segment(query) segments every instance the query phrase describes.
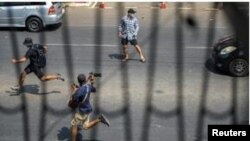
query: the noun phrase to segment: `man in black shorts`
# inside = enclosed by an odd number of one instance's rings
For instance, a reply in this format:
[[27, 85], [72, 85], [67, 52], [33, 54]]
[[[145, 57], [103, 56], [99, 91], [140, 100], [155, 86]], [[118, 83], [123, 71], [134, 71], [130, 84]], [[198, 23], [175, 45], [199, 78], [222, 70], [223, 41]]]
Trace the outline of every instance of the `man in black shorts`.
[[46, 65], [46, 59], [45, 54], [46, 54], [48, 50], [47, 46], [45, 46], [38, 44], [33, 44], [33, 42], [31, 38], [25, 38], [24, 42], [23, 43], [28, 49], [25, 56], [17, 60], [16, 59], [12, 59], [12, 63], [16, 64], [18, 63], [22, 63], [28, 60], [29, 58], [30, 62], [30, 63], [19, 76], [19, 84], [15, 86], [11, 87], [14, 90], [18, 90], [21, 88], [22, 88], [26, 75], [30, 74], [30, 73], [34, 72], [35, 75], [42, 81], [56, 80], [60, 80], [64, 81], [60, 74], [54, 75], [45, 75], [42, 70]]
[[133, 9], [129, 9], [128, 12], [128, 14], [122, 18], [122, 19], [119, 26], [119, 31], [118, 35], [121, 39], [121, 43], [123, 46], [124, 55], [124, 59], [121, 61], [125, 62], [127, 61], [129, 57], [128, 56], [128, 43], [129, 43], [134, 46], [136, 50], [140, 57], [141, 62], [145, 62], [146, 61], [143, 55], [140, 47], [137, 42], [137, 37], [139, 29], [139, 24], [137, 18], [135, 16], [136, 11]]

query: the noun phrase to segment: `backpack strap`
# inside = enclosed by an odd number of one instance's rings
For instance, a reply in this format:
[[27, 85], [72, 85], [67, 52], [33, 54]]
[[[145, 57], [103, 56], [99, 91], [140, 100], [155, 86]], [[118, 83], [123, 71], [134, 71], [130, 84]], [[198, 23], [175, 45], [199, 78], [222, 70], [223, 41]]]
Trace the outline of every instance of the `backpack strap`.
[[78, 106], [84, 103], [86, 100], [89, 94], [89, 86], [88, 88], [87, 84], [84, 84], [82, 87], [86, 86], [87, 90], [87, 93], [84, 98], [81, 102], [79, 102]]

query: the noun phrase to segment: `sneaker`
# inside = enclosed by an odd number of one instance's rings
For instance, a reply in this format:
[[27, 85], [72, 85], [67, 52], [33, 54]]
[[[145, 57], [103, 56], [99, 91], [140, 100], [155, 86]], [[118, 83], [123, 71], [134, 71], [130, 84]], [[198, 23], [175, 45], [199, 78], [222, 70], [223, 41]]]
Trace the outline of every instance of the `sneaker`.
[[13, 86], [9, 87], [13, 90], [17, 91], [20, 90], [20, 86], [18, 85]]
[[58, 77], [59, 80], [64, 81], [65, 81], [65, 79], [61, 77]]
[[61, 78], [61, 74], [59, 73], [57, 73], [57, 77], [59, 77], [57, 79], [62, 81], [66, 81], [65, 80], [62, 76]]
[[128, 57], [124, 57], [126, 58], [122, 59], [122, 62], [127, 62], [128, 61]]
[[99, 118], [101, 123], [106, 124], [104, 125], [110, 126], [110, 123], [108, 119], [102, 114], [101, 114]]
[[146, 60], [145, 58], [141, 58], [140, 60], [143, 64], [144, 62], [145, 64]]

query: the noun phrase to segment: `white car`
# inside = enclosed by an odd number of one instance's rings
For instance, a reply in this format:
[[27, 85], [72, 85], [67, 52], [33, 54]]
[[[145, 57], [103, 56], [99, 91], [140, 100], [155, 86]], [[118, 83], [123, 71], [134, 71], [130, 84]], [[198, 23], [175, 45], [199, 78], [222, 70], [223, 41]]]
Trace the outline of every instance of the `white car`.
[[29, 31], [33, 32], [37, 32], [42, 30], [42, 29], [48, 25], [58, 24], [61, 23], [65, 13], [65, 10], [62, 3], [49, 1], [43, 1], [39, 2], [0, 2], [0, 27], [26, 27]]

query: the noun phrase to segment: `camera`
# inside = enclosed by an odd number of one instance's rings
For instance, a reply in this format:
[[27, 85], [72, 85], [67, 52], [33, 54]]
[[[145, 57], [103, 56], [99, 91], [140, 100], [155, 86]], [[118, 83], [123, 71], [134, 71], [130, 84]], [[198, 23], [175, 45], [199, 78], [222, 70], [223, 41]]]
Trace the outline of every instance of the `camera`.
[[95, 77], [101, 77], [103, 75], [100, 73], [96, 73], [90, 72], [89, 74], [94, 76]]

